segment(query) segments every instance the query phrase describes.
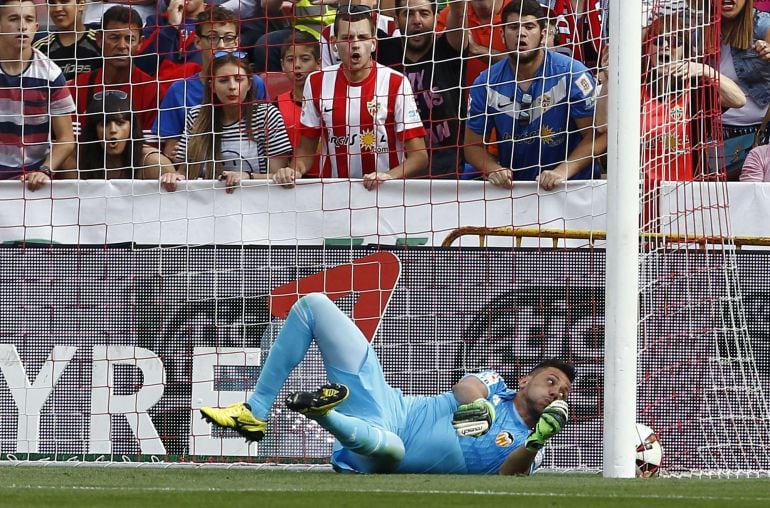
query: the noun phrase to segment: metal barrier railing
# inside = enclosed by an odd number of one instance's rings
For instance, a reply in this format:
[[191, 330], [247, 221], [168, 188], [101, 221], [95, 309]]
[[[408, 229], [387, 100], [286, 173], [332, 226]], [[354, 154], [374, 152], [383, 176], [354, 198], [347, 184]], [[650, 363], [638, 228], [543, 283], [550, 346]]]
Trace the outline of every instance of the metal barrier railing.
[[[459, 238], [463, 236], [479, 236], [479, 247], [486, 247], [486, 240], [488, 236], [505, 237], [515, 237], [515, 247], [521, 247], [523, 238], [551, 238], [553, 248], [558, 248], [559, 240], [575, 239], [580, 240], [587, 240], [590, 247], [594, 247], [594, 242], [598, 240], [606, 240], [606, 231], [574, 230], [505, 227], [489, 227], [467, 226], [455, 229], [442, 241], [442, 247], [449, 247]], [[705, 249], [709, 245], [728, 244], [738, 249], [744, 246], [755, 246], [770, 247], [770, 237], [754, 237], [744, 236], [730, 237], [714, 235], [710, 236], [698, 235], [686, 235], [659, 233], [640, 233], [640, 237], [645, 241], [656, 245], [693, 244]]]

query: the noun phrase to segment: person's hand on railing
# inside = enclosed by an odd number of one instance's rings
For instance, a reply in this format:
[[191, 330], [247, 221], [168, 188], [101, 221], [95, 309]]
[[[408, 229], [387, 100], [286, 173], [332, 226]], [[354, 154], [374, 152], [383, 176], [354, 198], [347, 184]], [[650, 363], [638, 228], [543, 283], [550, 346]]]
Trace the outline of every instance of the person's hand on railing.
[[174, 192], [177, 188], [177, 182], [185, 180], [185, 178], [182, 174], [174, 172], [169, 173], [161, 174], [160, 180], [160, 184], [163, 189], [169, 192]]
[[302, 173], [298, 170], [292, 167], [288, 166], [289, 167], [283, 167], [272, 173], [271, 176], [272, 181], [277, 184], [283, 185], [286, 187], [292, 187], [296, 179], [302, 178]]

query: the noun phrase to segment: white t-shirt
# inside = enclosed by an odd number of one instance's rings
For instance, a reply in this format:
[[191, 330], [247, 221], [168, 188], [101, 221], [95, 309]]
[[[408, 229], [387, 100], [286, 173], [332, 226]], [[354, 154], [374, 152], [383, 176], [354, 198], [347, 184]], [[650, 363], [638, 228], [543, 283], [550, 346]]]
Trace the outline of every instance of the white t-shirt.
[[[266, 174], [268, 169], [267, 158], [277, 156], [291, 156], [292, 148], [280, 111], [273, 105], [268, 103], [255, 103], [252, 118], [252, 127], [254, 131], [254, 141], [246, 135], [246, 126], [243, 120], [237, 123], [223, 126], [222, 134], [221, 155], [219, 162], [223, 171], [239, 171], [258, 174]], [[186, 160], [186, 153], [189, 140], [189, 134], [197, 119], [202, 106], [198, 105], [190, 109], [186, 117], [184, 133], [179, 142], [175, 158], [178, 162]]]

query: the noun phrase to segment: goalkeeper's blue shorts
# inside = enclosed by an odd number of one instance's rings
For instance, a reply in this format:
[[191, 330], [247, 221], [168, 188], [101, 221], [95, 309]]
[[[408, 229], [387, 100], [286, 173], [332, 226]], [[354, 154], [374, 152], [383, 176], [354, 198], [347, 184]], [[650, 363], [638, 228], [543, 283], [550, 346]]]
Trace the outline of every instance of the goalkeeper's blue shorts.
[[[457, 435], [451, 423], [452, 416], [458, 405], [451, 391], [432, 397], [407, 397], [398, 389], [391, 387], [386, 381], [374, 350], [369, 346], [366, 357], [358, 373], [352, 374], [327, 366], [329, 381], [345, 384], [351, 390], [348, 399], [336, 409], [341, 413], [356, 417], [382, 429], [392, 432], [403, 440], [406, 455], [395, 472], [456, 473], [466, 473], [465, 463]], [[331, 461], [337, 471], [366, 472], [378, 469], [371, 459], [349, 451], [336, 442]]]
[[407, 406], [406, 399], [400, 390], [393, 388], [386, 382], [378, 359], [370, 344], [363, 362], [358, 372], [354, 374], [337, 369], [327, 364], [326, 368], [328, 377], [331, 382], [345, 384], [349, 389], [349, 397], [336, 409], [341, 413], [361, 419], [397, 434], [399, 429], [403, 427], [407, 413]]

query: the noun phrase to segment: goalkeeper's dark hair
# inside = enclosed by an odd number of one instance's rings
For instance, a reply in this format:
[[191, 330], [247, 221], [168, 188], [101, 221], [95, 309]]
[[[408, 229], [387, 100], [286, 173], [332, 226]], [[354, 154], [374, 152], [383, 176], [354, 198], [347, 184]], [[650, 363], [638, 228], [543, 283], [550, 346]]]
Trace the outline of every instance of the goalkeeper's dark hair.
[[566, 375], [570, 382], [573, 382], [575, 378], [575, 369], [573, 365], [568, 362], [555, 358], [551, 358], [544, 360], [539, 363], [529, 371], [528, 375], [532, 375], [538, 371], [550, 367], [555, 368], [561, 371]]

